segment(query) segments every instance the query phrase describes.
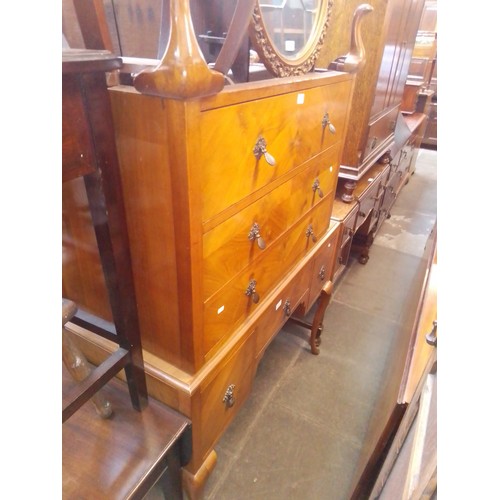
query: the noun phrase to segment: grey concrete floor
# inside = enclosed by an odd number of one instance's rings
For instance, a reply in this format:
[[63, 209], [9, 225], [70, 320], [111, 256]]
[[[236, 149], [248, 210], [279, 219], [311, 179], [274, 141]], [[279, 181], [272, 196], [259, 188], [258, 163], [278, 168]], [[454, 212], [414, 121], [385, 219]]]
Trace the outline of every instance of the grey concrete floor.
[[325, 316], [319, 357], [310, 353], [307, 341], [307, 331], [294, 324], [286, 324], [269, 346], [259, 366], [250, 397], [216, 447], [218, 462], [206, 485], [204, 497], [208, 500], [347, 500], [373, 406], [381, 389], [380, 382], [392, 341], [402, 328], [408, 328], [407, 305], [417, 302], [419, 286], [415, 283], [425, 244], [437, 218], [437, 151], [421, 149], [419, 155], [415, 173], [400, 193], [391, 211], [391, 218], [384, 221], [370, 250], [370, 260], [363, 266], [353, 257], [335, 290]]

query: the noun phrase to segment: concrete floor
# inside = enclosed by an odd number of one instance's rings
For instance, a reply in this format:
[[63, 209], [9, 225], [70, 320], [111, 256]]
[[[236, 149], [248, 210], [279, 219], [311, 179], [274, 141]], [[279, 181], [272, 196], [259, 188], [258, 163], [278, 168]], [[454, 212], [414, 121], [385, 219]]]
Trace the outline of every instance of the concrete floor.
[[218, 462], [206, 485], [204, 497], [208, 500], [344, 500], [348, 498], [359, 455], [374, 403], [379, 393], [384, 364], [394, 338], [402, 328], [409, 328], [408, 306], [417, 300], [419, 287], [415, 279], [427, 239], [436, 221], [437, 209], [437, 152], [430, 150], [420, 150], [416, 171], [402, 191], [391, 211], [392, 217], [384, 222], [370, 250], [370, 260], [363, 266], [353, 257], [337, 286], [325, 316], [320, 356], [311, 356], [307, 341], [307, 331], [297, 325], [287, 324], [272, 342], [261, 361], [250, 397], [216, 447]]

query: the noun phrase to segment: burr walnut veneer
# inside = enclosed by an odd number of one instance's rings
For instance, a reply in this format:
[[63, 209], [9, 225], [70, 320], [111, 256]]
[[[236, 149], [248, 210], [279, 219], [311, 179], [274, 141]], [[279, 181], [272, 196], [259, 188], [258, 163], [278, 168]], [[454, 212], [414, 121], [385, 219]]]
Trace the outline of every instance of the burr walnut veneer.
[[[151, 395], [185, 414], [192, 421], [193, 443], [192, 461], [184, 468], [186, 487], [192, 497], [215, 462], [214, 445], [249, 394], [256, 367], [268, 344], [290, 316], [307, 314], [321, 296], [322, 304], [318, 309], [322, 315], [330, 294], [340, 226], [331, 216], [351, 99], [352, 75], [338, 72], [324, 72], [261, 82], [233, 85], [210, 97], [173, 99], [141, 94], [130, 85], [110, 88], [119, 159], [148, 386]], [[110, 347], [105, 340], [91, 340], [82, 329], [74, 328], [88, 356], [97, 359]], [[318, 353], [316, 336], [322, 318], [314, 318], [311, 334], [311, 351]]]

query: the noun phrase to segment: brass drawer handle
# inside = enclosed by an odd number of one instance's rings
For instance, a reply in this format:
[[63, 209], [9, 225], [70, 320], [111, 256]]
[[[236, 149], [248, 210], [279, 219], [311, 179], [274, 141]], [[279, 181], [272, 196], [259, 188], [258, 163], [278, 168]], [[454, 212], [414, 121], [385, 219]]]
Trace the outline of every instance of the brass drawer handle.
[[319, 271], [318, 276], [322, 282], [324, 280], [326, 276], [326, 269], [324, 265], [322, 265]]
[[331, 123], [329, 118], [329, 114], [326, 112], [323, 117], [322, 122], [322, 127], [324, 130], [327, 126], [330, 133], [334, 134], [336, 133], [336, 129], [332, 123]]
[[277, 164], [273, 156], [266, 150], [267, 144], [266, 140], [262, 137], [259, 137], [253, 149], [253, 153], [255, 157], [259, 160], [262, 155], [264, 155], [265, 159], [269, 165], [274, 166]]
[[318, 191], [318, 194], [321, 199], [324, 195], [323, 192], [320, 187], [320, 183], [319, 179], [315, 179], [314, 184], [313, 182], [312, 188], [313, 192], [314, 192]]
[[231, 408], [235, 403], [235, 399], [234, 394], [235, 386], [234, 384], [230, 384], [226, 390], [226, 391], [222, 400], [222, 401], [226, 406], [227, 408]]
[[260, 234], [260, 228], [258, 224], [257, 223], [253, 223], [253, 224], [248, 235], [248, 239], [251, 241], [257, 240], [257, 244], [258, 246], [261, 250], [265, 249], [266, 245], [266, 244], [263, 238]]
[[289, 299], [287, 299], [283, 307], [284, 312], [287, 317], [291, 316], [291, 303]]
[[366, 213], [361, 211], [359, 211], [358, 214], [360, 217], [364, 218], [366, 217]]
[[314, 234], [312, 224], [309, 224], [309, 225], [306, 230], [306, 236], [307, 238], [311, 237], [312, 241], [315, 242], [317, 241], [317, 237]]
[[433, 322], [433, 327], [431, 331], [426, 336], [426, 342], [430, 345], [436, 347], [437, 345], [437, 334], [436, 336], [437, 330], [437, 322], [435, 319]]
[[253, 303], [258, 303], [260, 299], [259, 295], [256, 291], [256, 281], [255, 279], [251, 279], [245, 292], [245, 295], [252, 298]]
[[346, 227], [345, 226], [343, 233], [343, 237], [346, 238], [346, 237], [349, 238], [353, 236], [354, 232], [352, 228]]

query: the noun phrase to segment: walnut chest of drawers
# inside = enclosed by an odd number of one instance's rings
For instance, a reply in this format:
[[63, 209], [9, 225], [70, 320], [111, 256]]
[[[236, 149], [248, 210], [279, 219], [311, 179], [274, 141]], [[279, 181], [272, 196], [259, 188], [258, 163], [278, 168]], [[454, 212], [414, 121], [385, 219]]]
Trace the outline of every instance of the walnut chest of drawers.
[[331, 280], [340, 226], [330, 221], [351, 98], [352, 75], [330, 72], [229, 86], [215, 96], [180, 100], [143, 95], [127, 85], [110, 88], [123, 187], [141, 334], [150, 394], [186, 414], [193, 424], [193, 458], [187, 470], [197, 474], [213, 453], [213, 446], [248, 395], [257, 364], [268, 344], [294, 310], [308, 311], [321, 293], [322, 283]]

